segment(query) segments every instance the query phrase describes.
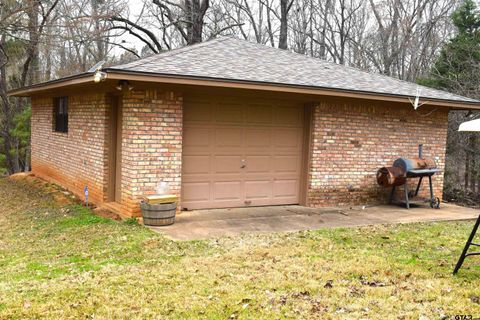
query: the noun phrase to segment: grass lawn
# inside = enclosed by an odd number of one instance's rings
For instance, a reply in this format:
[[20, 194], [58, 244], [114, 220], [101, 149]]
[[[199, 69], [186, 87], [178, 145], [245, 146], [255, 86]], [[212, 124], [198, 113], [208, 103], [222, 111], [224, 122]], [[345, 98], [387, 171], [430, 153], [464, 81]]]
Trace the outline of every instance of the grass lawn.
[[59, 201], [64, 195], [54, 189], [29, 182], [0, 179], [0, 318], [16, 319], [35, 318], [61, 318], [140, 319], [151, 318], [266, 319], [301, 318], [338, 319], [439, 319], [464, 314], [480, 318], [480, 257], [469, 258], [457, 277], [450, 274], [473, 222], [448, 222], [366, 227], [277, 234], [248, 235], [203, 241], [173, 242], [138, 225], [99, 218], [81, 206]]

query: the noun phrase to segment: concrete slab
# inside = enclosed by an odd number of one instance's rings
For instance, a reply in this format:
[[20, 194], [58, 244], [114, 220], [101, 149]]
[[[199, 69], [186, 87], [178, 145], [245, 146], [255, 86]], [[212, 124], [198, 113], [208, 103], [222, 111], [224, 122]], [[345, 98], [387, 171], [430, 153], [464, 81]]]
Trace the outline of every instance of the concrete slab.
[[412, 208], [408, 210], [402, 207], [382, 205], [363, 208], [359, 207], [339, 208], [310, 208], [299, 206], [277, 206], [203, 210], [183, 212], [177, 216], [175, 224], [164, 227], [149, 227], [153, 230], [161, 233], [174, 240], [191, 240], [238, 235], [243, 233], [260, 232], [280, 232], [310, 230], [331, 227], [348, 227], [379, 224], [389, 224], [419, 222], [474, 219], [479, 215], [480, 211], [450, 204], [443, 204], [440, 209], [432, 209], [426, 206]]

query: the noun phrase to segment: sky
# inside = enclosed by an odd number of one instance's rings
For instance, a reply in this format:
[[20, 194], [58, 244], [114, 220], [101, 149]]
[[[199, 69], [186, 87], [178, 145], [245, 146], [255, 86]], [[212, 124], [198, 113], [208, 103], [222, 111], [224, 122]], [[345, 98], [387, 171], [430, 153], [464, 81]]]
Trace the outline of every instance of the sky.
[[[120, 37], [120, 41], [126, 41], [122, 44], [128, 48], [135, 47], [139, 53], [144, 45], [144, 43], [137, 38], [127, 33]], [[130, 14], [130, 18], [134, 18], [136, 19], [139, 15], [142, 9], [144, 1], [142, 0], [125, 0], [128, 4], [129, 12]], [[115, 50], [115, 54], [121, 54], [125, 51], [122, 49], [117, 47]]]

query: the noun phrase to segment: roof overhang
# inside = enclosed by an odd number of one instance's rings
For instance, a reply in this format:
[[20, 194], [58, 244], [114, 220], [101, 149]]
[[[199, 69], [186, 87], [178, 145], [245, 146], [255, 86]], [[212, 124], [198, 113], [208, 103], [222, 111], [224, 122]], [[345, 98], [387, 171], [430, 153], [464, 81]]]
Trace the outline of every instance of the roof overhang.
[[[143, 82], [170, 84], [202, 86], [230, 88], [279, 92], [324, 96], [331, 96], [352, 98], [406, 103], [410, 103], [412, 97], [385, 93], [357, 91], [330, 88], [292, 85], [276, 83], [258, 82], [243, 80], [225, 79], [190, 76], [128, 71], [106, 68], [101, 71], [107, 73], [107, 80], [125, 80]], [[37, 95], [41, 95], [44, 91], [77, 85], [90, 83], [93, 85], [97, 85], [93, 80], [93, 73], [83, 73], [71, 76], [38, 84], [9, 91], [7, 95], [12, 96], [27, 97]], [[451, 100], [424, 98], [422, 104], [440, 106], [461, 109], [480, 109], [480, 102], [455, 101]]]
[[54, 80], [49, 81], [11, 90], [7, 92], [7, 96], [25, 97], [29, 97], [42, 92], [53, 89], [75, 85], [89, 82], [93, 83], [93, 73], [82, 73]]

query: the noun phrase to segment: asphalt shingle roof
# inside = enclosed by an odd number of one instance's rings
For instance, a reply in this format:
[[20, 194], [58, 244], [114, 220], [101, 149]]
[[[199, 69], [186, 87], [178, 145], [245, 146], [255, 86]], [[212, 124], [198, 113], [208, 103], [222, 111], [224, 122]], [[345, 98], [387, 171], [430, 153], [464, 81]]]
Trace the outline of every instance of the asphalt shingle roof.
[[332, 89], [414, 97], [420, 87], [420, 96], [425, 98], [474, 103], [478, 101], [439, 90], [433, 89], [379, 74], [371, 73], [299, 54], [229, 37], [221, 37], [202, 43], [150, 56], [130, 63], [114, 66], [107, 69], [166, 75], [196, 77], [213, 79], [245, 81], [286, 85], [314, 87]]

